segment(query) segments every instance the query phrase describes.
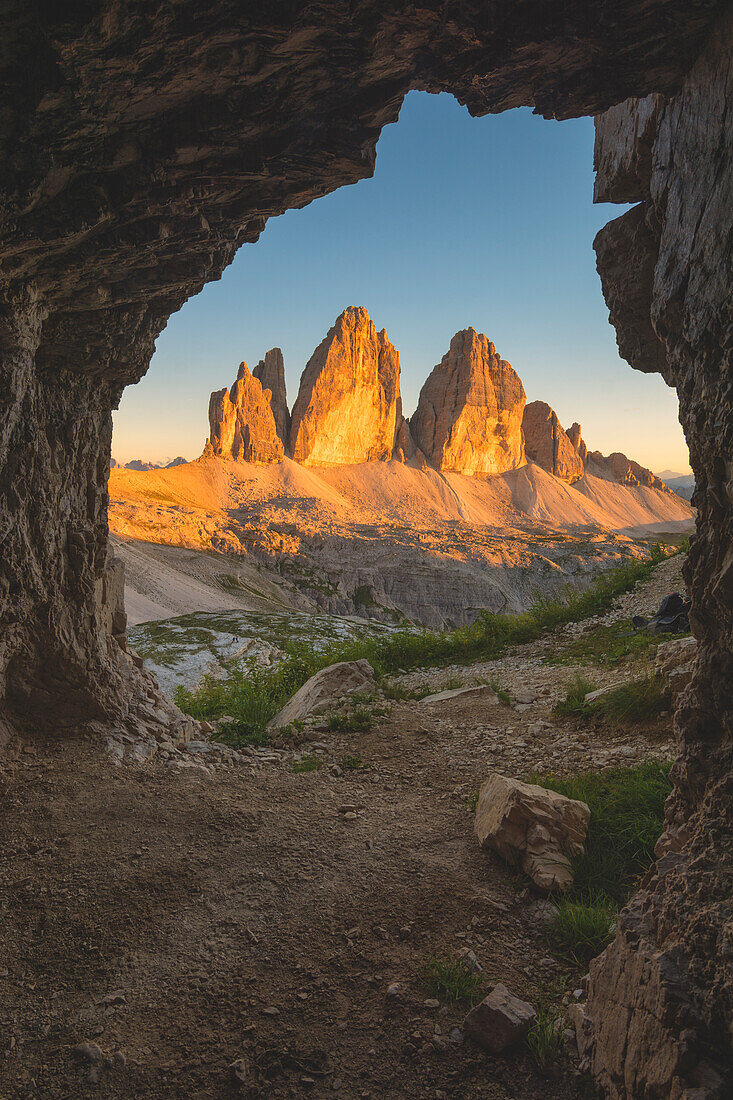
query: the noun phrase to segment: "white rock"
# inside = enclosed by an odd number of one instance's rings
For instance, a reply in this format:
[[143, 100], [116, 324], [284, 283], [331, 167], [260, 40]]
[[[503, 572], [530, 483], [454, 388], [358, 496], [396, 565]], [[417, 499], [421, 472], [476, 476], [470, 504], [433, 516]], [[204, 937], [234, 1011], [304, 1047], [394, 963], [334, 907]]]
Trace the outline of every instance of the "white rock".
[[322, 669], [307, 681], [274, 717], [269, 724], [271, 728], [279, 728], [317, 713], [322, 713], [330, 709], [346, 695], [358, 691], [370, 691], [376, 688], [373, 667], [364, 659], [351, 662], [340, 662]]
[[590, 809], [585, 803], [571, 799], [540, 786], [527, 784], [493, 773], [481, 787], [475, 817], [475, 833], [482, 848], [493, 850], [508, 862], [520, 866], [540, 890], [566, 889], [572, 883], [573, 876], [569, 857], [581, 854], [590, 816]]

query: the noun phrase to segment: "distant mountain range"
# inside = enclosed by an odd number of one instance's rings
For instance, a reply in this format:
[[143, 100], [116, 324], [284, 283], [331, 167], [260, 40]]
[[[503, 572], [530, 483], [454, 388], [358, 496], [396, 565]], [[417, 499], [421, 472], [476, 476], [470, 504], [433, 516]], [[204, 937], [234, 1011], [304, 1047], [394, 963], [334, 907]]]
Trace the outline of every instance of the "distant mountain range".
[[670, 470], [665, 470], [656, 475], [656, 476], [678, 495], [687, 500], [691, 500], [695, 487], [695, 479], [693, 474], [683, 474]]
[[110, 469], [126, 469], [143, 472], [158, 469], [167, 469], [179, 466], [185, 464], [189, 460], [179, 456], [167, 463], [153, 463], [147, 462], [141, 459], [134, 459], [123, 465], [113, 458], [110, 461]]

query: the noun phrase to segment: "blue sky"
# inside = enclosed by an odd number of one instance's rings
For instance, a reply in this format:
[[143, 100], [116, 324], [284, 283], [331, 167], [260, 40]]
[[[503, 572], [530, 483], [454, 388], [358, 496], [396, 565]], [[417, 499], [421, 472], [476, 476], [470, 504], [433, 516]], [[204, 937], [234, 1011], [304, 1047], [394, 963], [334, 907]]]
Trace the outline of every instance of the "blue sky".
[[208, 431], [207, 410], [210, 391], [233, 383], [241, 359], [253, 367], [269, 347], [280, 346], [284, 352], [289, 402], [293, 404], [302, 368], [339, 313], [348, 305], [365, 305], [378, 328], [385, 328], [401, 355], [403, 404], [407, 415], [414, 409], [422, 382], [447, 350], [453, 333], [470, 325], [486, 334], [523, 379], [528, 398], [548, 401], [566, 426], [578, 419], [590, 449], [620, 450], [654, 469], [689, 470], [687, 450], [678, 421], [676, 395], [658, 376], [640, 375], [619, 358], [596, 271], [592, 240], [598, 229], [625, 208], [592, 204], [593, 123], [588, 119], [552, 123], [532, 115], [528, 108], [474, 120], [452, 97], [410, 93], [396, 125], [385, 127], [378, 146], [375, 176], [269, 221], [258, 243], [244, 246], [219, 282], [211, 283], [172, 317], [160, 338], [147, 377], [126, 391], [115, 419], [113, 454], [121, 462], [136, 457], [158, 461], [180, 454], [190, 459], [199, 455]]

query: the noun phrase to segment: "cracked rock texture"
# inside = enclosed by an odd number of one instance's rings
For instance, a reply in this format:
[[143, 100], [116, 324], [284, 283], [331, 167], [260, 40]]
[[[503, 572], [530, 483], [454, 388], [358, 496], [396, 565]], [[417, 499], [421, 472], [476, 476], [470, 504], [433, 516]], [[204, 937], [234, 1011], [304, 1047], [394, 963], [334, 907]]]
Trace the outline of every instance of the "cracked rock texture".
[[284, 455], [283, 443], [278, 433], [269, 393], [263, 389], [261, 382], [250, 373], [246, 363], [241, 362], [237, 378], [231, 390], [224, 389], [211, 393], [209, 406], [210, 440], [213, 453], [219, 456], [254, 463], [267, 463], [280, 461]]
[[680, 749], [667, 833], [678, 860], [651, 874], [607, 954], [594, 967], [588, 1013], [597, 1026], [591, 1065], [613, 1096], [660, 1097], [713, 1096], [715, 1068], [730, 1060], [732, 843], [733, 589], [731, 307], [731, 42], [729, 5], [717, 0], [593, 0], [441, 3], [283, 3], [271, 7], [230, 0], [104, 0], [41, 5], [9, 0], [0, 11], [0, 528], [0, 742], [18, 722], [60, 727], [90, 718], [134, 727], [133, 700], [150, 691], [97, 606], [107, 568], [107, 493], [112, 416], [124, 386], [142, 377], [167, 318], [229, 264], [241, 244], [258, 239], [267, 218], [373, 174], [377, 139], [410, 88], [452, 92], [474, 115], [530, 105], [549, 118], [598, 114], [632, 97], [664, 96], [655, 118], [626, 129], [644, 107], [630, 103], [609, 125], [599, 120], [597, 161], [606, 187], [641, 204], [598, 234], [598, 266], [622, 352], [638, 370], [659, 370], [676, 389], [697, 483], [698, 533], [687, 564], [699, 656], [693, 681], [682, 694], [677, 720]]
[[400, 367], [399, 354], [390, 342], [384, 329], [378, 333], [365, 308], [349, 306], [338, 318], [305, 367], [292, 414], [290, 450], [294, 460], [305, 465], [323, 467], [391, 459], [394, 450], [396, 434], [403, 420], [400, 390]]
[[641, 204], [600, 231], [596, 243], [599, 272], [622, 354], [639, 370], [659, 370], [676, 389], [696, 482], [697, 531], [684, 569], [692, 601], [691, 624], [698, 645], [692, 680], [678, 699], [675, 724], [680, 755], [673, 769], [674, 791], [667, 804], [665, 833], [656, 847], [660, 857], [621, 916], [616, 940], [591, 966], [584, 1041], [590, 1066], [609, 1096], [706, 1100], [728, 1096], [733, 1075], [733, 558], [733, 310], [730, 293], [733, 250], [733, 15], [729, 12], [716, 27], [678, 95], [663, 101], [632, 101], [597, 119], [596, 162], [602, 175], [600, 194]]
[[410, 421], [410, 429], [417, 446], [437, 470], [468, 474], [505, 472], [523, 465], [525, 460], [522, 430], [522, 418], [526, 397], [522, 382], [510, 364], [501, 359], [486, 336], [470, 328], [454, 334], [448, 352], [433, 370], [422, 388], [417, 409]]
[[544, 401], [535, 401], [528, 404], [524, 410], [522, 425], [527, 458], [561, 479], [571, 483], [580, 479], [584, 473], [584, 463], [576, 447], [562, 427], [555, 412]]

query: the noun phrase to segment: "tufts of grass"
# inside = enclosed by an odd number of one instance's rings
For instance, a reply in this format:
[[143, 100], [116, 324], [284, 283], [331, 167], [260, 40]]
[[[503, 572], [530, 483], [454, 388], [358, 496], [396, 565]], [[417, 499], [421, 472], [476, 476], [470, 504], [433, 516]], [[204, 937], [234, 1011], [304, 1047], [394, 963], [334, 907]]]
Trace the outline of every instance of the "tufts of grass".
[[594, 683], [580, 673], [567, 686], [566, 700], [556, 704], [554, 711], [557, 715], [566, 716], [598, 715], [628, 725], [649, 723], [669, 709], [671, 702], [669, 691], [663, 680], [657, 676], [646, 677], [623, 684], [592, 701], [586, 703], [586, 695], [595, 689]]
[[481, 977], [462, 959], [432, 957], [425, 966], [423, 975], [425, 987], [431, 996], [456, 1004], [465, 1003], [475, 1003], [480, 997]]
[[300, 773], [308, 773], [313, 772], [319, 769], [323, 766], [323, 762], [321, 758], [315, 755], [305, 755], [298, 761], [292, 763], [292, 771], [297, 774]]
[[551, 939], [558, 955], [577, 966], [586, 967], [590, 959], [601, 953], [613, 938], [613, 924], [617, 910], [615, 903], [604, 894], [587, 894], [583, 900], [577, 900], [572, 897], [562, 897], [557, 905], [550, 929]]
[[326, 724], [329, 731], [365, 732], [372, 728], [375, 715], [375, 709], [362, 706], [358, 706], [348, 710], [339, 712], [331, 712], [327, 715]]
[[386, 684], [382, 685], [385, 698], [392, 700], [399, 700], [403, 701], [412, 700], [419, 700], [429, 693], [429, 689], [409, 689], [404, 687], [400, 684]]
[[669, 775], [671, 763], [659, 761], [647, 761], [635, 766], [594, 773], [582, 773], [567, 777], [549, 776], [531, 776], [529, 781], [556, 791], [570, 798], [583, 801], [590, 807], [591, 815], [583, 855], [573, 860], [574, 883], [572, 896], [579, 898], [605, 897], [618, 905], [623, 904], [640, 876], [647, 870], [654, 858], [654, 847], [663, 827], [665, 801], [671, 790]]
[[554, 713], [563, 716], [577, 716], [587, 712], [585, 698], [588, 693], [594, 691], [596, 687], [595, 683], [582, 674], [578, 674], [566, 684], [566, 699], [556, 704], [554, 708]]
[[559, 1009], [554, 1004], [542, 1002], [538, 1005], [536, 1018], [531, 1025], [525, 1039], [526, 1045], [534, 1062], [540, 1069], [544, 1069], [551, 1062], [556, 1060], [561, 1050], [564, 1025]]
[[589, 705], [593, 712], [626, 724], [638, 724], [652, 721], [671, 707], [671, 697], [668, 688], [661, 678], [653, 676], [633, 681], [621, 685]]
[[366, 769], [370, 766], [364, 763], [360, 755], [356, 753], [345, 755], [341, 762], [341, 766], [344, 771], [352, 771], [357, 770]]
[[511, 697], [509, 691], [501, 685], [498, 681], [492, 679], [490, 686], [499, 701], [503, 704], [507, 706], [511, 705]]
[[[635, 631], [630, 619], [623, 619], [610, 624], [601, 624], [563, 645], [559, 651], [546, 659], [549, 664], [591, 664], [602, 667], [614, 667], [624, 663], [630, 657], [637, 659], [652, 658], [662, 640], [668, 639], [643, 630]], [[682, 637], [682, 634], [668, 637]]]

